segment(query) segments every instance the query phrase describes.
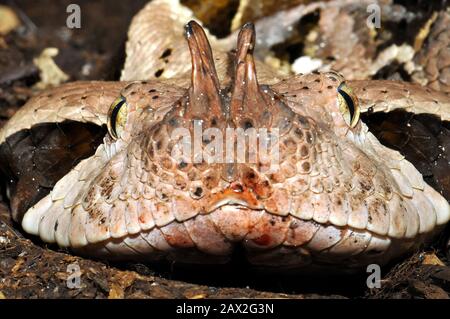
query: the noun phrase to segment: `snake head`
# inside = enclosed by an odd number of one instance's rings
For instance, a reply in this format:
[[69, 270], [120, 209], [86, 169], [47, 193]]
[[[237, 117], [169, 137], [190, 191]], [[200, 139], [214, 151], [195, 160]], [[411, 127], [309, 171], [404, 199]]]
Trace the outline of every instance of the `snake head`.
[[311, 264], [357, 267], [373, 262], [383, 263], [420, 244], [424, 238], [450, 218], [448, 202], [423, 181], [421, 174], [397, 152], [382, 146], [359, 118], [359, 100], [341, 76], [333, 72], [291, 76], [271, 86], [260, 82], [254, 57], [255, 31], [252, 24], [244, 25], [238, 37], [236, 51], [230, 54], [226, 75], [217, 73], [213, 52], [202, 27], [192, 20], [184, 29], [192, 67], [190, 73], [179, 79], [122, 83], [119, 97], [111, 104], [105, 120], [109, 131], [92, 156], [81, 161], [55, 184], [51, 192], [26, 212], [22, 224], [26, 231], [63, 247], [71, 247], [81, 253], [108, 258], [155, 260], [165, 258], [187, 262], [223, 262], [228, 260], [236, 244], [244, 246], [252, 263], [264, 265], [296, 267]]

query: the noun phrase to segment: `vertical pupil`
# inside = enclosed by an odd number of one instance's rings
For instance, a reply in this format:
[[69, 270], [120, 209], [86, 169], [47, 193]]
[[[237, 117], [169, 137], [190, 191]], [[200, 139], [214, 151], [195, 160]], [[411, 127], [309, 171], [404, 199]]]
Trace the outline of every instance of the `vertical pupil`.
[[110, 120], [112, 132], [114, 136], [115, 137], [117, 138], [116, 124], [117, 118], [121, 108], [125, 102], [124, 98], [123, 100], [122, 98], [116, 105], [112, 111]]
[[355, 111], [355, 107], [352, 98], [344, 91], [340, 89], [338, 89], [338, 93], [343, 97], [348, 107], [350, 115], [350, 121], [352, 121], [354, 117]]

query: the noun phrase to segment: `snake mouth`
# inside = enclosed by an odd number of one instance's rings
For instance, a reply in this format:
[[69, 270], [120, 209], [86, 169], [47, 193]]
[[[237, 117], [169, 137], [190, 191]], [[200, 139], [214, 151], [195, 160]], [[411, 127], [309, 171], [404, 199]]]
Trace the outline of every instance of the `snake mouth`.
[[234, 183], [224, 190], [214, 194], [210, 195], [206, 200], [205, 211], [209, 213], [216, 210], [221, 207], [226, 206], [233, 206], [237, 208], [237, 209], [242, 208], [256, 210], [260, 210], [264, 209], [263, 204], [258, 200], [253, 192], [249, 189], [244, 187], [237, 183]]

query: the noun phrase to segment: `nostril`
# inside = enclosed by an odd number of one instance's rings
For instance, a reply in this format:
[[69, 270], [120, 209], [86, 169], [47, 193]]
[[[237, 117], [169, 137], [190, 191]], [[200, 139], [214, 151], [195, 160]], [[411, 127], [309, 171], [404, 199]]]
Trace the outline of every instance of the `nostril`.
[[202, 187], [198, 186], [196, 186], [192, 188], [190, 192], [191, 193], [191, 197], [195, 199], [200, 199], [202, 197], [204, 192]]

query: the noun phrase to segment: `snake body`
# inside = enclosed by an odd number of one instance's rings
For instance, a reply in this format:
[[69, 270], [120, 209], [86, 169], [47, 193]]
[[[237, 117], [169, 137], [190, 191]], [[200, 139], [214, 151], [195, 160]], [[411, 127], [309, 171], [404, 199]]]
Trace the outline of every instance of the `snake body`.
[[[425, 182], [421, 173], [400, 153], [381, 144], [360, 118], [350, 125], [344, 118], [339, 101], [343, 84], [351, 88], [353, 105], [359, 112], [386, 112], [399, 108], [414, 113], [431, 113], [444, 122], [450, 119], [450, 96], [412, 84], [389, 81], [346, 81], [335, 72], [288, 76], [280, 75], [254, 59], [255, 33], [252, 25], [245, 25], [239, 33], [236, 53], [224, 53], [213, 37], [212, 49], [202, 28], [195, 22], [188, 23], [183, 40], [178, 23], [167, 24], [177, 31], [158, 28], [158, 37], [154, 37], [160, 19], [173, 19], [168, 1], [153, 1], [135, 17], [130, 28], [126, 62], [120, 82], [75, 82], [45, 91], [30, 100], [0, 131], [0, 161], [2, 169], [11, 181], [8, 190], [13, 215], [27, 233], [81, 254], [100, 258], [151, 261], [166, 259], [190, 263], [222, 263], [228, 261], [237, 245], [244, 247], [249, 261], [255, 265], [296, 268], [307, 266], [353, 269], [372, 263], [383, 264], [418, 247], [432, 238], [450, 220], [450, 206], [444, 197]], [[183, 128], [193, 132], [193, 120], [202, 120], [203, 129], [215, 128], [225, 136], [227, 127], [279, 129], [279, 162], [274, 171], [264, 171], [270, 156], [255, 163], [193, 163], [177, 160], [172, 154], [178, 142], [172, 138], [174, 129]], [[72, 166], [49, 182], [52, 172], [35, 163], [46, 163], [47, 157], [67, 158]], [[59, 172], [60, 162], [50, 160], [52, 169]], [[148, 19], [157, 5], [160, 15]], [[72, 146], [61, 149], [61, 139]], [[69, 148], [76, 156], [62, 155]], [[145, 46], [146, 36], [154, 40]], [[190, 18], [188, 12], [180, 12], [183, 17]], [[30, 191], [30, 185], [43, 193]], [[114, 127], [118, 115], [120, 127]], [[110, 105], [121, 106], [117, 112]], [[108, 124], [109, 132], [101, 131]], [[60, 129], [64, 134], [54, 135]], [[171, 62], [164, 61], [170, 55]]]

